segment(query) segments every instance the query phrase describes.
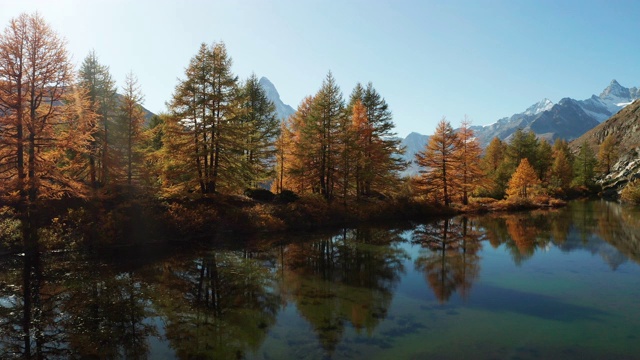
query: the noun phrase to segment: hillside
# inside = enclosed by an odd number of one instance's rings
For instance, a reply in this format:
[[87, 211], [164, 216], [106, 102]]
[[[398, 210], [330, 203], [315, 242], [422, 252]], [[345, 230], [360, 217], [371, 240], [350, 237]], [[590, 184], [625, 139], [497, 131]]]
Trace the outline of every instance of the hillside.
[[599, 180], [605, 191], [612, 195], [614, 190], [619, 192], [626, 184], [630, 180], [639, 176], [640, 170], [640, 160], [638, 156], [640, 153], [640, 100], [636, 100], [605, 122], [588, 131], [569, 145], [577, 152], [579, 145], [585, 142], [591, 146], [597, 154], [599, 146], [602, 142], [609, 134], [613, 134], [617, 140], [619, 154], [620, 156], [617, 162], [612, 168], [612, 173]]

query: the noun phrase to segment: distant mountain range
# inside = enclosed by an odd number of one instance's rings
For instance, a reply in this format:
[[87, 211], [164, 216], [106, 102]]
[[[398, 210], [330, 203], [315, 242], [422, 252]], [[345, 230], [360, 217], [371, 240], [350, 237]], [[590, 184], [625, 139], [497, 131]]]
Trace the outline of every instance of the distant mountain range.
[[533, 105], [523, 112], [500, 119], [495, 123], [487, 126], [477, 126], [473, 128], [482, 146], [485, 147], [495, 136], [506, 141], [517, 129], [532, 130], [540, 138], [544, 138], [551, 142], [559, 138], [567, 140], [573, 140], [612, 116], [629, 104], [640, 97], [638, 88], [626, 88], [620, 85], [616, 80], [612, 80], [610, 84], [603, 90], [599, 96], [594, 95], [586, 100], [577, 100], [570, 98], [564, 98], [555, 104], [546, 98]]
[[[511, 135], [518, 129], [531, 130], [540, 138], [544, 138], [552, 142], [559, 138], [570, 140], [576, 139], [586, 132], [603, 122], [640, 97], [640, 91], [637, 87], [628, 88], [621, 86], [615, 79], [598, 96], [594, 95], [586, 100], [577, 100], [570, 98], [564, 98], [555, 104], [548, 99], [544, 99], [532, 105], [522, 112], [501, 119], [490, 125], [472, 127], [482, 147], [486, 147], [494, 137], [508, 141]], [[404, 157], [406, 161], [413, 161], [416, 153], [423, 150], [430, 137], [415, 132], [408, 135], [401, 143], [407, 148]], [[405, 174], [416, 174], [418, 169], [414, 163]]]
[[259, 83], [264, 90], [268, 99], [272, 101], [275, 105], [278, 118], [282, 120], [287, 118], [296, 111], [289, 105], [283, 103], [277, 90], [270, 80], [265, 77], [260, 77]]

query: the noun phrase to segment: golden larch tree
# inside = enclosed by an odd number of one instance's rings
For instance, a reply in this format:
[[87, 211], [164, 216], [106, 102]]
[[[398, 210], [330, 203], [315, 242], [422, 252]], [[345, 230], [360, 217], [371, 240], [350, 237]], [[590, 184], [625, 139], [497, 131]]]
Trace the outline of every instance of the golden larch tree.
[[507, 190], [507, 195], [510, 197], [527, 199], [532, 193], [531, 189], [541, 184], [534, 168], [530, 164], [527, 158], [522, 158], [519, 165], [509, 181], [509, 186]]
[[61, 156], [66, 153], [82, 151], [90, 137], [86, 132], [93, 116], [86, 108], [85, 94], [73, 88], [72, 67], [67, 55], [64, 42], [48, 25], [40, 15], [22, 14], [10, 21], [9, 25], [0, 36], [0, 167], [3, 195], [16, 194], [22, 202], [32, 203], [38, 199], [56, 197], [69, 193], [79, 196], [82, 186], [73, 179], [73, 173], [62, 171]]
[[601, 166], [602, 170], [605, 175], [610, 173], [612, 165], [617, 161], [618, 155], [616, 140], [613, 134], [609, 134], [603, 141], [599, 146], [598, 157], [598, 161]]
[[451, 204], [452, 198], [455, 191], [459, 189], [459, 185], [454, 176], [455, 170], [459, 165], [459, 159], [455, 156], [460, 146], [460, 140], [449, 122], [443, 117], [438, 124], [436, 130], [423, 151], [416, 154], [416, 161], [421, 168], [418, 183], [422, 191], [433, 196], [437, 204], [441, 200], [447, 206]]
[[469, 196], [478, 186], [482, 185], [484, 178], [482, 170], [480, 165], [482, 150], [473, 130], [471, 128], [471, 122], [465, 117], [457, 134], [459, 138], [459, 146], [454, 154], [460, 164], [454, 170], [454, 175], [460, 188], [462, 204], [467, 205]]

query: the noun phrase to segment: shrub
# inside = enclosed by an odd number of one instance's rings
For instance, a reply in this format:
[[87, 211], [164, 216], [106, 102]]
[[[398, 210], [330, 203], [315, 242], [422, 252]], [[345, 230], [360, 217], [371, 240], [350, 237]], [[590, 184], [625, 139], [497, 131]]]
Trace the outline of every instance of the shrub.
[[288, 204], [297, 201], [300, 197], [292, 191], [290, 190], [283, 190], [282, 192], [276, 195], [275, 196], [274, 201], [281, 204]]
[[621, 201], [635, 204], [640, 204], [640, 181], [634, 180], [626, 185], [620, 194]]
[[253, 189], [247, 189], [244, 191], [244, 195], [254, 200], [264, 202], [270, 202], [274, 200], [275, 196], [271, 191], [264, 189], [260, 188], [257, 188]]

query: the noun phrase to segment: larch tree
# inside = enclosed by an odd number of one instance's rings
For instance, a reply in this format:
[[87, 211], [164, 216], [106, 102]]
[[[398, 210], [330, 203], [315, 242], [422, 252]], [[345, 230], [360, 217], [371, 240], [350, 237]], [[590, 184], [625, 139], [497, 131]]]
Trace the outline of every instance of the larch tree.
[[340, 150], [339, 146], [339, 133], [343, 122], [346, 121], [345, 112], [345, 106], [342, 94], [331, 72], [329, 72], [326, 77], [318, 93], [314, 96], [314, 100], [311, 113], [312, 125], [308, 130], [310, 130], [319, 143], [317, 157], [318, 163], [316, 164], [317, 174], [317, 189], [328, 201], [333, 199], [335, 187], [339, 176], [338, 170]]
[[606, 175], [611, 172], [611, 168], [616, 161], [618, 157], [618, 153], [616, 140], [613, 134], [609, 134], [602, 142], [599, 147], [598, 156], [598, 160], [601, 166], [602, 172]]
[[117, 120], [118, 136], [120, 141], [121, 151], [125, 160], [126, 184], [131, 187], [134, 175], [141, 161], [141, 151], [144, 121], [145, 115], [141, 105], [144, 99], [136, 76], [131, 72], [126, 76], [123, 88], [123, 93], [119, 108]]
[[274, 163], [276, 152], [275, 142], [280, 130], [280, 124], [275, 111], [275, 105], [267, 97], [255, 74], [252, 74], [245, 82], [241, 90], [241, 100], [240, 119], [244, 134], [239, 145], [242, 149], [242, 162], [247, 164], [243, 179], [246, 187], [255, 187], [273, 178], [274, 172]]
[[548, 175], [553, 163], [553, 151], [552, 147], [546, 139], [540, 139], [537, 146], [535, 159], [536, 163], [533, 165], [540, 180], [544, 183], [548, 183]]
[[320, 152], [321, 145], [317, 135], [314, 130], [315, 126], [312, 115], [315, 99], [311, 95], [302, 100], [295, 113], [288, 118], [283, 126], [280, 137], [281, 155], [278, 166], [281, 174], [281, 190], [286, 189], [292, 190], [298, 193], [315, 192], [320, 192], [316, 181], [319, 177], [318, 161]]
[[364, 180], [368, 174], [368, 169], [370, 169], [370, 163], [373, 159], [370, 157], [375, 150], [371, 149], [374, 145], [370, 141], [373, 131], [372, 126], [368, 119], [366, 108], [359, 98], [351, 108], [351, 122], [350, 127], [347, 133], [350, 134], [350, 138], [347, 142], [348, 147], [345, 148], [345, 164], [347, 159], [352, 159], [353, 169], [353, 177], [357, 197], [366, 193], [366, 189], [361, 189], [367, 186]]
[[[170, 104], [172, 115], [168, 120], [175, 123], [168, 126], [171, 132], [186, 133], [190, 135], [192, 144], [189, 156], [192, 162], [191, 173], [196, 177], [200, 193], [209, 194], [217, 192], [221, 186], [229, 188], [238, 183], [241, 166], [237, 162], [242, 160], [238, 155], [240, 138], [242, 134], [238, 117], [238, 94], [237, 77], [231, 73], [232, 60], [228, 55], [224, 43], [215, 43], [210, 46], [202, 44], [198, 52], [191, 60], [185, 72], [186, 79], [179, 81]], [[184, 142], [180, 136], [175, 142]], [[171, 147], [177, 144], [166, 144]], [[172, 141], [170, 137], [166, 141]]]
[[91, 109], [98, 115], [92, 136], [89, 155], [88, 175], [91, 186], [96, 189], [101, 185], [108, 185], [110, 180], [110, 174], [117, 172], [117, 162], [120, 155], [114, 151], [115, 143], [111, 133], [117, 111], [117, 99], [115, 82], [112, 78], [108, 66], [99, 63], [95, 50], [91, 51], [84, 60], [79, 71], [78, 84], [87, 90]]
[[459, 146], [453, 156], [457, 158], [458, 164], [454, 170], [454, 176], [459, 185], [459, 189], [461, 193], [462, 204], [467, 205], [469, 196], [478, 186], [482, 185], [484, 178], [480, 165], [482, 150], [473, 130], [471, 128], [471, 122], [465, 117], [457, 133], [459, 140]]
[[350, 96], [350, 108], [352, 108], [359, 99], [366, 110], [366, 116], [371, 129], [366, 139], [367, 143], [364, 162], [359, 181], [358, 190], [361, 195], [370, 195], [375, 191], [379, 192], [386, 191], [399, 180], [398, 173], [406, 168], [406, 164], [401, 160], [401, 156], [404, 152], [394, 131], [395, 127], [392, 114], [386, 101], [376, 90], [370, 81], [365, 88], [358, 83]]
[[497, 198], [502, 198], [505, 193], [512, 170], [507, 158], [507, 145], [503, 141], [496, 137], [494, 137], [486, 149], [485, 154], [481, 161], [481, 167], [484, 173], [484, 177], [488, 180], [488, 195]]
[[527, 158], [524, 157], [516, 169], [509, 182], [509, 186], [507, 190], [507, 195], [511, 198], [521, 198], [525, 199], [532, 195], [532, 189], [536, 186], [540, 185], [540, 181], [534, 168], [530, 164]]
[[436, 130], [423, 151], [416, 154], [416, 160], [418, 165], [422, 167], [420, 171], [421, 176], [418, 182], [423, 191], [434, 197], [435, 201], [439, 203], [441, 199], [446, 207], [451, 204], [454, 193], [459, 187], [454, 176], [455, 170], [459, 165], [459, 159], [455, 156], [460, 146], [460, 140], [449, 122], [444, 117], [437, 125]]
[[[66, 194], [81, 195], [82, 186], [58, 166], [66, 149], [78, 152], [82, 150], [89, 138], [85, 122], [93, 119], [92, 114], [86, 111], [82, 92], [76, 92], [73, 86], [72, 68], [65, 48], [65, 44], [49, 26], [40, 15], [22, 14], [10, 21], [9, 25], [0, 36], [0, 175], [2, 179], [3, 195], [14, 194], [18, 196], [21, 203], [32, 203], [41, 198], [57, 197]], [[76, 101], [71, 101], [70, 95], [76, 96]], [[69, 111], [72, 107], [75, 111], [73, 117]]]
[[554, 187], [565, 191], [570, 188], [573, 175], [573, 169], [571, 164], [564, 151], [556, 151], [555, 154], [551, 170], [550, 184]]

